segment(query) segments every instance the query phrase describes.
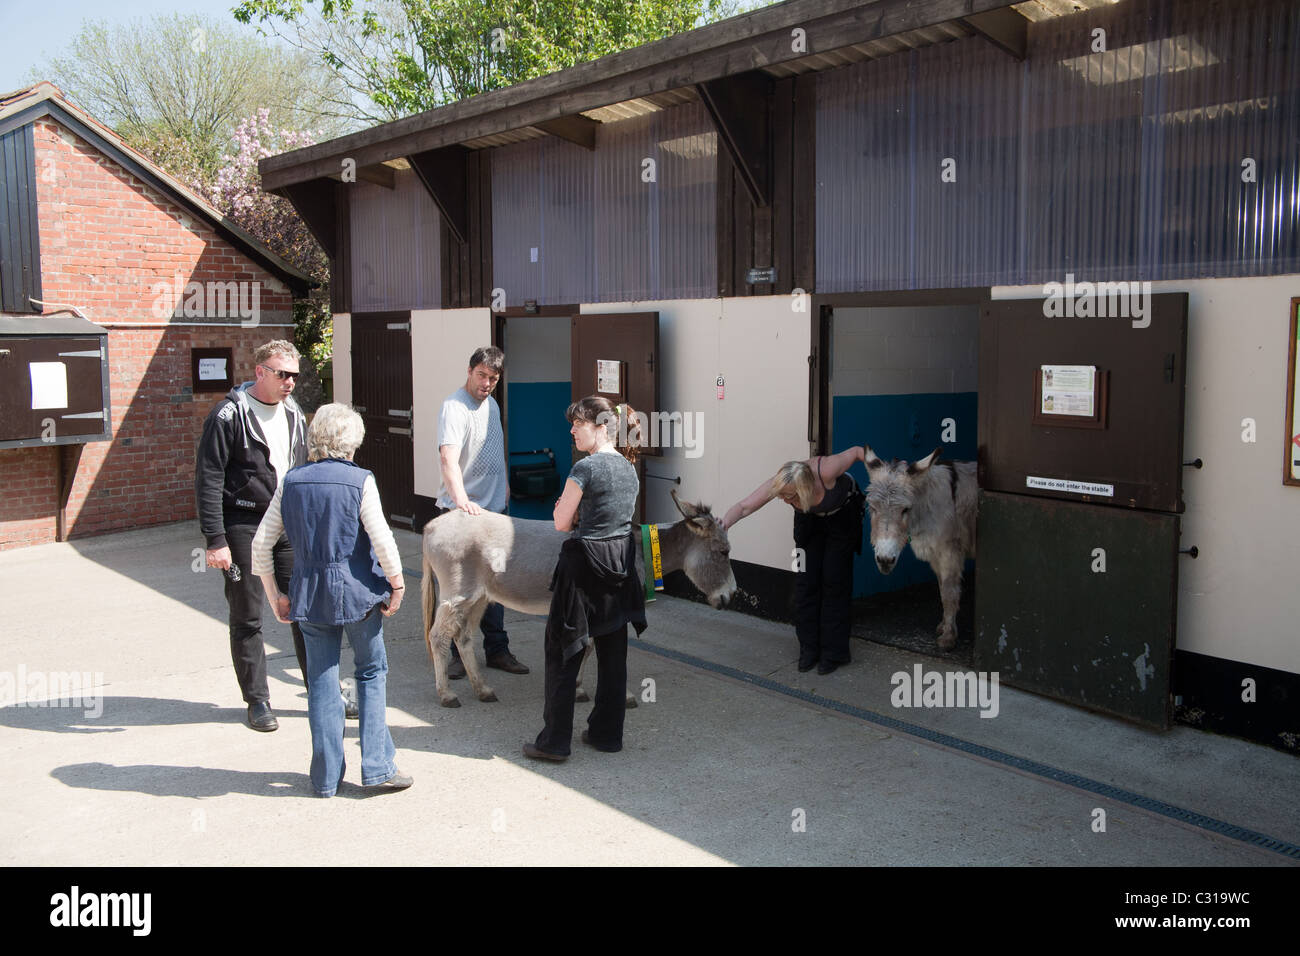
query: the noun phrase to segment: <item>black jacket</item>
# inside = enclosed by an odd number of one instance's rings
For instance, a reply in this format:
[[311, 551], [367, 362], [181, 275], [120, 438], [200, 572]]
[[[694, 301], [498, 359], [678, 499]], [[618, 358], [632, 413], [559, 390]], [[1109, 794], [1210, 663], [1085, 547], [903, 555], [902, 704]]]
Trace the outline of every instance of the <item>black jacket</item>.
[[646, 629], [643, 584], [636, 572], [637, 533], [614, 538], [593, 540], [571, 537], [564, 540], [550, 586], [552, 596], [545, 634], [546, 643], [558, 648], [565, 662], [581, 650], [593, 639], [632, 623], [638, 635]]
[[[196, 492], [198, 516], [209, 550], [226, 546], [226, 525], [228, 520], [241, 523], [259, 523], [277, 488], [277, 477], [269, 459], [270, 450], [258, 420], [249, 405], [246, 394], [253, 382], [234, 387], [208, 414], [196, 452]], [[291, 397], [284, 400], [290, 431], [290, 454], [291, 468], [305, 463], [307, 458], [305, 415]]]

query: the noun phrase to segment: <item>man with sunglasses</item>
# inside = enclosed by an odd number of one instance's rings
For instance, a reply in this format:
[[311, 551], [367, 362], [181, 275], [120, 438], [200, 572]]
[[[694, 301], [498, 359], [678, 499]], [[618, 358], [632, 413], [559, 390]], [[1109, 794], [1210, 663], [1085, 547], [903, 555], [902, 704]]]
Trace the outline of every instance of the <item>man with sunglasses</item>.
[[[291, 342], [276, 339], [257, 348], [254, 354], [256, 380], [233, 388], [208, 414], [197, 450], [196, 487], [199, 519], [206, 542], [206, 565], [224, 571], [232, 659], [252, 729], [265, 732], [278, 729], [278, 722], [270, 707], [265, 654], [261, 628], [263, 593], [261, 581], [251, 573], [251, 543], [266, 509], [288, 470], [307, 461], [306, 417], [291, 396], [299, 374], [300, 355]], [[287, 593], [293, 562], [293, 550], [283, 534], [273, 547], [275, 574], [282, 591]], [[307, 674], [305, 646], [297, 623], [291, 625], [294, 647], [303, 675]]]

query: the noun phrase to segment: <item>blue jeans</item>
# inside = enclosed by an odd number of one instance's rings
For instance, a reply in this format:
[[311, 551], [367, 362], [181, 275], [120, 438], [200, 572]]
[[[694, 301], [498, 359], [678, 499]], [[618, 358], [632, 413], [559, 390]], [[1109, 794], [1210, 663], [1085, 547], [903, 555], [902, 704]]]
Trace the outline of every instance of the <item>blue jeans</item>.
[[315, 795], [326, 797], [334, 795], [344, 776], [344, 705], [340, 694], [338, 674], [342, 640], [345, 633], [352, 648], [355, 663], [362, 758], [362, 784], [368, 786], [383, 783], [395, 774], [395, 747], [386, 723], [386, 685], [387, 661], [383, 638], [383, 617], [377, 607], [363, 620], [342, 625], [301, 624], [308, 664], [308, 718], [312, 741], [310, 776]]

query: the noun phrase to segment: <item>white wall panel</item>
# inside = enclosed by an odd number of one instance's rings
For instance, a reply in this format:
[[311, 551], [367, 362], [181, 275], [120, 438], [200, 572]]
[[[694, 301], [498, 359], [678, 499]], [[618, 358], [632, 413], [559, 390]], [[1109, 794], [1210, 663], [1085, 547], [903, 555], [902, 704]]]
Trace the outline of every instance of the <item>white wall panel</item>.
[[491, 343], [491, 311], [486, 308], [452, 310], [418, 310], [411, 313], [411, 340], [413, 396], [414, 488], [417, 495], [436, 497], [440, 491], [441, 475], [437, 446], [437, 423], [443, 400], [465, 384], [469, 359], [476, 348]]

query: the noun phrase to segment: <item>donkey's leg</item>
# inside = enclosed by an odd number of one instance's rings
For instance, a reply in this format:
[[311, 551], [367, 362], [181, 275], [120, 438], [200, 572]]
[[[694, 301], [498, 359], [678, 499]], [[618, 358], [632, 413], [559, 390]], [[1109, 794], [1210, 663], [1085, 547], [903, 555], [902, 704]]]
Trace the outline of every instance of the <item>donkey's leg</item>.
[[934, 567], [938, 577], [943, 608], [943, 620], [937, 628], [939, 649], [949, 650], [955, 646], [957, 638], [955, 621], [959, 605], [962, 585], [961, 580], [964, 562], [961, 550], [955, 546], [944, 550], [937, 556]]
[[473, 647], [473, 636], [489, 602], [484, 595], [469, 609], [466, 616], [465, 625], [457, 639], [457, 645], [461, 660], [465, 668], [467, 677], [478, 699], [484, 702], [496, 702], [498, 699], [493, 690], [484, 682]]
[[460, 703], [457, 695], [449, 689], [448, 671], [451, 643], [453, 639], [459, 641], [460, 635], [466, 632], [463, 603], [458, 604], [449, 601], [443, 603], [438, 607], [429, 640], [434, 663], [436, 691], [442, 706], [450, 708], [459, 707]]

